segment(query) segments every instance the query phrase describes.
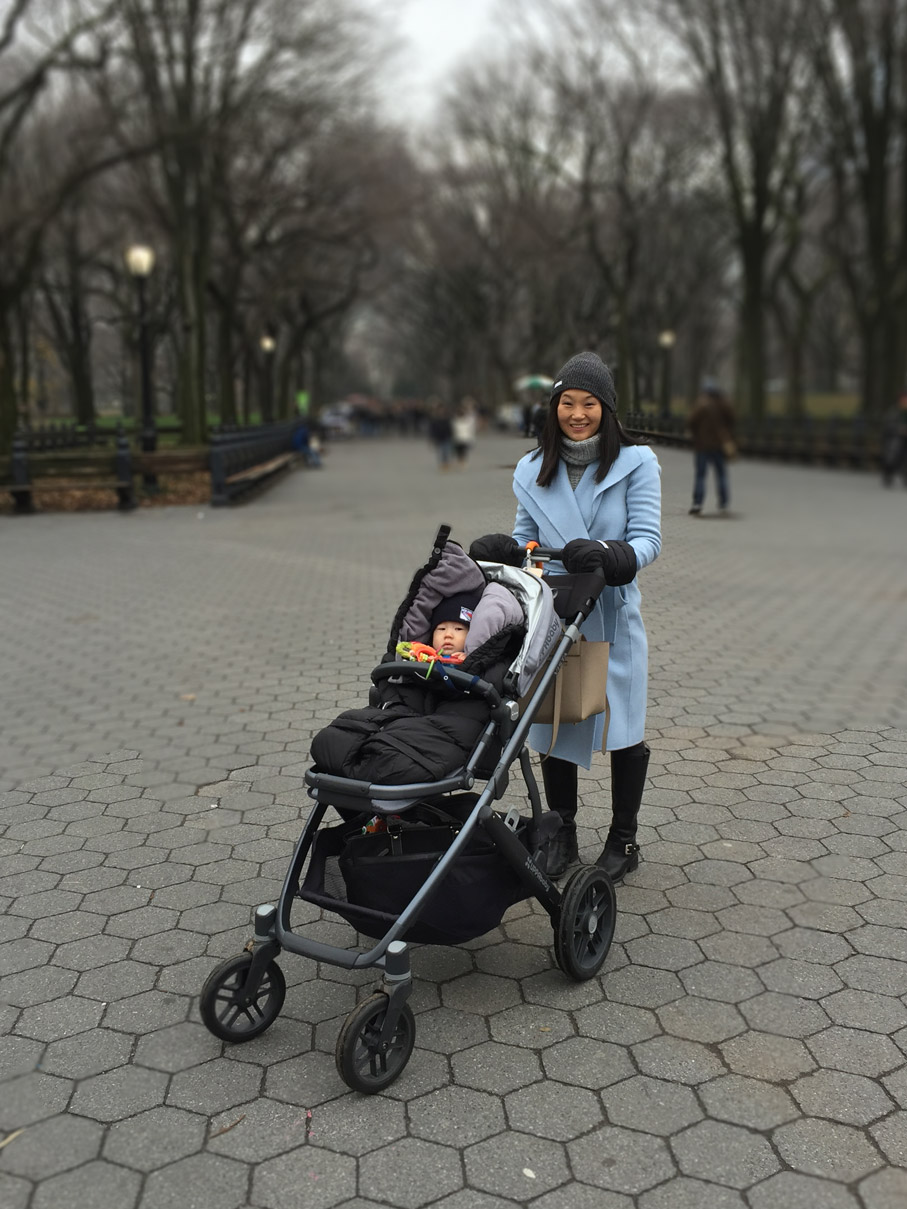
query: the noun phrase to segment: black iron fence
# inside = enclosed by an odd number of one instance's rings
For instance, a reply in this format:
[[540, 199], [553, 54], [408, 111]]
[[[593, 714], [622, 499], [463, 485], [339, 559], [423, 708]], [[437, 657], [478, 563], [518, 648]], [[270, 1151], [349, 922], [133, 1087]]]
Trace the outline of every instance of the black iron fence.
[[[760, 420], [740, 419], [735, 428], [735, 441], [741, 456], [859, 469], [876, 469], [880, 466], [881, 446], [881, 428], [862, 417], [847, 418], [833, 417], [818, 419], [806, 417], [794, 420], [784, 417], [766, 417]], [[623, 425], [632, 433], [649, 437], [655, 443], [687, 447], [690, 443], [684, 416], [663, 416], [649, 412], [627, 413]]]
[[211, 504], [224, 505], [269, 480], [308, 452], [308, 427], [301, 417], [286, 422], [245, 428], [231, 427], [214, 430], [208, 448], [162, 450], [150, 453], [133, 450], [123, 428], [117, 430], [71, 425], [47, 425], [34, 429], [19, 429], [14, 436], [6, 477], [0, 468], [0, 489], [12, 495], [17, 513], [35, 511], [35, 497], [53, 490], [89, 490], [106, 489], [115, 492], [119, 507], [125, 511], [136, 505], [134, 482], [136, 474], [156, 480], [157, 475], [177, 475], [208, 470], [211, 478]]
[[215, 506], [225, 505], [289, 467], [296, 455], [305, 451], [308, 440], [308, 426], [302, 419], [296, 418], [287, 422], [242, 428], [225, 426], [213, 432], [210, 441], [209, 464], [211, 476], [211, 503]]

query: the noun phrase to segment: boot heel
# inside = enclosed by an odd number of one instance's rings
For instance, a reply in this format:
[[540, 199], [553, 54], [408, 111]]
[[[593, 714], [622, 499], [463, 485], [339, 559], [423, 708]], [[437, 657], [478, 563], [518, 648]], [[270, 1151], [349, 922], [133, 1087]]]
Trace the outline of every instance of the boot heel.
[[614, 883], [621, 881], [626, 875], [639, 867], [639, 846], [633, 843], [621, 844], [607, 844], [596, 862], [598, 866], [604, 869]]

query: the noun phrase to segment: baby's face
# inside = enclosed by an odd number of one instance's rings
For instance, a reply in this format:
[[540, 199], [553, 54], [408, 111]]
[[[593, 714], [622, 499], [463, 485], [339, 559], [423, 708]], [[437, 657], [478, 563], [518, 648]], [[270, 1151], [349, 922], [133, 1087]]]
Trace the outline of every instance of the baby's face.
[[441, 623], [434, 629], [432, 637], [432, 644], [439, 653], [446, 654], [451, 654], [464, 651], [469, 627], [465, 623], [454, 621], [446, 621]]

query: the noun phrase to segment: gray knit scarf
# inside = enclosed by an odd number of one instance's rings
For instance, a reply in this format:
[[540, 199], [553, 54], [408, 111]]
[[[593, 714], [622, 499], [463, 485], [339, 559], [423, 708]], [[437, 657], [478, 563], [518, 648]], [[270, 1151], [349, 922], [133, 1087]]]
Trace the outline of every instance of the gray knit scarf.
[[571, 488], [575, 491], [588, 465], [599, 460], [601, 455], [601, 435], [597, 433], [590, 438], [580, 441], [574, 441], [562, 436], [560, 442], [560, 455], [565, 463]]

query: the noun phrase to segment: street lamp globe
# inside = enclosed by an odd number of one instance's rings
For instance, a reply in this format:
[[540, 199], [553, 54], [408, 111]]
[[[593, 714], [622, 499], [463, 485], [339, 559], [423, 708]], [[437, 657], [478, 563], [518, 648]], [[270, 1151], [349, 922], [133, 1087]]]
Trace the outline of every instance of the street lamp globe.
[[270, 354], [274, 352], [276, 348], [276, 341], [270, 334], [264, 334], [260, 340], [260, 346], [262, 351], [266, 354]]
[[658, 337], [658, 342], [661, 348], [667, 350], [672, 349], [676, 341], [676, 335], [674, 331], [670, 329], [661, 331]]
[[153, 270], [155, 262], [155, 254], [153, 248], [147, 245], [135, 244], [128, 247], [125, 252], [125, 259], [128, 271], [133, 276], [139, 278], [147, 278]]

